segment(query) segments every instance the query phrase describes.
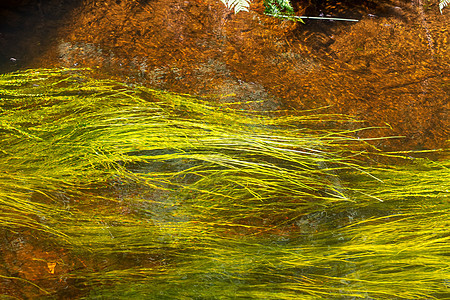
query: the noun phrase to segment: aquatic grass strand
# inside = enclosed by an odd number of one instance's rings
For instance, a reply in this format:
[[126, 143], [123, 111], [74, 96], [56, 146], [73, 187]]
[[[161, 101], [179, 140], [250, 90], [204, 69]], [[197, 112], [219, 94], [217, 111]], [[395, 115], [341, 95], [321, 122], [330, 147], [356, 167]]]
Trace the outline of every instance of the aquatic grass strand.
[[[292, 116], [278, 116], [244, 111], [187, 95], [175, 94], [98, 78], [91, 69], [39, 69], [0, 75], [0, 230], [37, 236], [41, 241], [65, 248], [74, 268], [61, 275], [80, 289], [80, 296], [89, 299], [107, 298], [140, 299], [157, 295], [161, 298], [212, 298], [218, 295], [230, 298], [307, 299], [340, 299], [344, 298], [405, 299], [442, 298], [448, 295], [449, 267], [447, 260], [449, 249], [448, 224], [449, 160], [408, 159], [379, 152], [369, 142], [377, 137], [358, 140], [354, 137], [355, 131], [333, 126], [355, 121], [351, 117], [313, 112]], [[392, 158], [390, 165], [375, 164], [376, 156]]]

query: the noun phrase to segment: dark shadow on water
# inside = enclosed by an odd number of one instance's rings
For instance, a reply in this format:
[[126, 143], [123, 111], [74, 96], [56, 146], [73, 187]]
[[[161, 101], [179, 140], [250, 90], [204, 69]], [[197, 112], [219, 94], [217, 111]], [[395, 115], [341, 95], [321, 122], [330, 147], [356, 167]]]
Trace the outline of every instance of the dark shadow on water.
[[34, 59], [41, 56], [51, 47], [55, 45], [58, 30], [67, 25], [67, 17], [69, 13], [83, 2], [82, 0], [11, 0], [0, 2], [0, 72], [3, 73], [29, 67]]

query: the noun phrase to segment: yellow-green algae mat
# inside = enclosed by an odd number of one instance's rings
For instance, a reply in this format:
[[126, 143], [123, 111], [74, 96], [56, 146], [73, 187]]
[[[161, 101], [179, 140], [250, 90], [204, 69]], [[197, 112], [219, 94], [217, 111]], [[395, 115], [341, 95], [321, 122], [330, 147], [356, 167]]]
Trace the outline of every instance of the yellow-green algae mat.
[[[33, 297], [63, 298], [70, 288], [72, 298], [103, 299], [210, 299], [250, 298], [259, 299], [441, 299], [450, 297], [449, 160], [408, 159], [378, 151], [363, 140], [354, 138], [355, 130], [339, 129], [340, 124], [357, 123], [349, 117], [306, 112], [299, 116], [269, 116], [265, 113], [246, 112], [232, 106], [219, 105], [186, 95], [168, 93], [93, 77], [92, 71], [85, 69], [36, 69], [7, 74], [0, 76], [0, 232], [33, 236], [41, 243], [60, 250], [65, 255], [51, 265], [53, 277], [46, 279], [67, 283], [57, 288], [41, 279], [30, 280], [15, 274], [0, 273], [0, 280], [28, 285]], [[375, 161], [390, 161], [384, 165]]]

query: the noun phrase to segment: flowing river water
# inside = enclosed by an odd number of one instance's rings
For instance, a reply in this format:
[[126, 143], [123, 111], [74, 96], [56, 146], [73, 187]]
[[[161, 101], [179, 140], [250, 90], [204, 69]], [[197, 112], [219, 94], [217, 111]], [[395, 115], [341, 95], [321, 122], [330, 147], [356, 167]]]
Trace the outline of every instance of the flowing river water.
[[[347, 2], [319, 1], [308, 4], [298, 2], [299, 14], [314, 15], [322, 14], [359, 19], [359, 22], [310, 21], [304, 24], [280, 20], [263, 15], [263, 4], [255, 1], [249, 13], [245, 12], [234, 15], [219, 1], [107, 1], [103, 3], [87, 3], [71, 11], [63, 11], [65, 1], [56, 1], [52, 5], [28, 6], [36, 14], [34, 24], [24, 12], [7, 11], [2, 38], [3, 68], [61, 66], [72, 67], [97, 66], [114, 75], [161, 89], [197, 95], [218, 95], [223, 101], [266, 100], [262, 110], [287, 109], [297, 110], [331, 106], [333, 112], [349, 114], [366, 121], [369, 126], [384, 126], [388, 124], [393, 128], [380, 131], [380, 135], [405, 136], [389, 145], [378, 145], [410, 150], [441, 148], [448, 138], [449, 80], [449, 42], [448, 13], [440, 14], [437, 6], [431, 3], [419, 5], [413, 1], [397, 2]], [[58, 12], [64, 20], [58, 20]]]
[[[364, 126], [380, 128], [358, 132], [360, 138], [371, 136], [398, 136], [373, 142], [378, 149], [390, 151], [442, 149], [449, 147], [450, 71], [450, 9], [446, 8], [440, 14], [436, 1], [292, 1], [298, 15], [323, 15], [357, 19], [358, 22], [307, 20], [305, 24], [278, 19], [264, 15], [263, 1], [252, 1], [249, 12], [232, 13], [219, 0], [136, 0], [74, 1], [56, 0], [42, 1], [24, 0], [0, 5], [2, 19], [0, 23], [0, 68], [3, 73], [25, 68], [76, 67], [89, 67], [118, 80], [162, 90], [206, 97], [222, 103], [239, 103], [241, 108], [268, 112], [280, 110], [295, 115], [304, 110], [318, 109], [322, 112], [350, 115], [364, 122]], [[54, 278], [55, 273], [66, 274], [75, 266], [65, 249], [54, 249], [31, 241], [26, 232], [18, 233], [1, 232], [0, 291], [8, 299], [32, 299], [44, 295], [38, 288], [7, 278], [16, 277], [41, 284], [54, 293], [54, 298], [69, 299], [87, 295], [75, 283]], [[158, 259], [158, 253], [151, 262], [142, 262], [142, 267], [164, 266], [165, 258]], [[308, 222], [308, 230], [313, 231], [315, 216], [296, 222], [299, 227]], [[81, 263], [94, 268], [101, 268], [101, 263], [86, 260]], [[108, 261], [109, 265], [120, 265], [120, 261]], [[357, 299], [346, 294], [345, 299]]]

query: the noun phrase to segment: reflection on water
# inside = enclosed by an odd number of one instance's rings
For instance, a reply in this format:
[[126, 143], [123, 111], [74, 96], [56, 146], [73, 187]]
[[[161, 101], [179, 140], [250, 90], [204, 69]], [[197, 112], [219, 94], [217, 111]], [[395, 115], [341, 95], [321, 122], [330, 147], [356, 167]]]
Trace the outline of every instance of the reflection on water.
[[[176, 188], [150, 188], [141, 182], [111, 177], [77, 196], [67, 193], [67, 187], [49, 191], [50, 185], [18, 199], [34, 205], [44, 204], [71, 214], [54, 215], [36, 208], [17, 220], [17, 211], [8, 206], [5, 194], [9, 187], [4, 182], [0, 191], [3, 228], [0, 232], [0, 293], [21, 299], [34, 298], [49, 291], [56, 298], [189, 298], [208, 299], [226, 297], [270, 298], [337, 299], [416, 299], [432, 291], [437, 298], [448, 297], [448, 196], [448, 156], [441, 154], [442, 166], [414, 161], [403, 169], [392, 168], [395, 175], [373, 170], [386, 184], [376, 188], [361, 178], [339, 173], [343, 182], [350, 182], [355, 190], [344, 190], [355, 199], [365, 198], [357, 204], [346, 202], [307, 212], [298, 202], [290, 203], [280, 191], [261, 205], [257, 202], [235, 203], [223, 198], [206, 198], [200, 204], [192, 200], [203, 199], [195, 193], [179, 194]], [[412, 2], [372, 3], [294, 2], [298, 11], [311, 15], [320, 13], [362, 19], [354, 24], [316, 21], [301, 25], [264, 16], [262, 3], [254, 0], [249, 13], [232, 14], [217, 0], [193, 1], [87, 1], [74, 10], [64, 1], [33, 1], [5, 7], [0, 40], [3, 50], [2, 67], [99, 66], [101, 71], [124, 81], [177, 92], [206, 96], [225, 105], [238, 102], [240, 108], [262, 111], [286, 109], [289, 116], [300, 110], [332, 105], [326, 112], [346, 113], [366, 121], [366, 126], [382, 126], [386, 128], [355, 132], [354, 137], [397, 135], [405, 138], [372, 141], [380, 149], [416, 150], [448, 147], [448, 116], [450, 88], [448, 38], [449, 13], [440, 15], [436, 7], [418, 9]], [[45, 225], [61, 230], [78, 239], [76, 247], [31, 226], [7, 227], [8, 217], [17, 222]], [[19, 39], [18, 47], [10, 47], [17, 37], [21, 16], [36, 16], [43, 31], [21, 32], [28, 40]], [[191, 165], [183, 159], [181, 164], [162, 163], [153, 165], [174, 172]], [[13, 171], [5, 158], [2, 164], [3, 182]], [[150, 171], [137, 165], [131, 170], [139, 175]], [[255, 189], [263, 195], [270, 187], [259, 185]], [[4, 128], [13, 124], [2, 120], [2, 135], [6, 136]], [[246, 186], [233, 182], [236, 193]], [[354, 122], [342, 122], [347, 128], [355, 129]], [[4, 146], [2, 159], [11, 154]], [[216, 192], [222, 181], [209, 188]], [[325, 177], [333, 179], [336, 173], [330, 172]], [[43, 38], [45, 32], [51, 33], [50, 39]], [[63, 21], [57, 21], [64, 13], [68, 13]]]

